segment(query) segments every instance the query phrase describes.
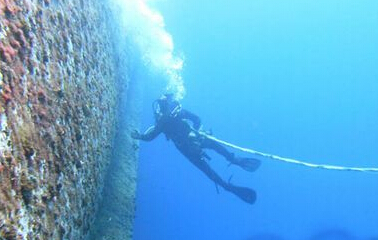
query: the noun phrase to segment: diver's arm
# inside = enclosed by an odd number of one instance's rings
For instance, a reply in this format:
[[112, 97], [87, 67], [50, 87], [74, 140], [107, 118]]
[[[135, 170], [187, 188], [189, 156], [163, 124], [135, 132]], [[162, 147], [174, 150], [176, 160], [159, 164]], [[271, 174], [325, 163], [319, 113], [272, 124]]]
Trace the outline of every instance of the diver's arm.
[[187, 119], [193, 122], [193, 128], [198, 131], [201, 127], [201, 120], [198, 116], [187, 110], [183, 109], [182, 109], [180, 113], [182, 118], [185, 119]]
[[145, 141], [150, 141], [156, 138], [161, 132], [160, 128], [157, 126], [151, 126], [142, 134], [136, 131], [137, 132], [132, 133], [132, 137], [135, 139], [139, 139]]

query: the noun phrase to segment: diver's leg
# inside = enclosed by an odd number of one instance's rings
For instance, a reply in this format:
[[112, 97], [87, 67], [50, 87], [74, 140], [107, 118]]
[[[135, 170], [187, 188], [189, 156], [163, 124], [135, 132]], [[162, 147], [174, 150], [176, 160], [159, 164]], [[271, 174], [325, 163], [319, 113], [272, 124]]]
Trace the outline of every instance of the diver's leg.
[[239, 166], [245, 170], [248, 171], [252, 172], [259, 168], [261, 164], [260, 160], [253, 158], [251, 158], [235, 157], [235, 155], [227, 150], [224, 146], [214, 140], [204, 136], [204, 139], [202, 140], [201, 147], [215, 150], [216, 152], [222, 155], [232, 164], [238, 165]]
[[217, 184], [221, 186], [226, 190], [232, 192], [244, 201], [250, 204], [254, 203], [256, 199], [256, 194], [254, 190], [249, 188], [235, 186], [230, 183], [225, 182], [208, 164], [206, 161], [201, 158], [191, 158], [187, 156], [192, 163], [203, 172], [213, 181]]
[[219, 143], [205, 136], [204, 137], [201, 147], [211, 149], [213, 150], [225, 157], [229, 162], [233, 163], [235, 158], [233, 153], [229, 152], [226, 148]]
[[206, 176], [216, 183], [216, 184], [221, 186], [225, 189], [227, 190], [228, 188], [228, 183], [223, 180], [209, 165], [206, 161], [205, 159], [201, 158], [188, 157], [191, 162], [198, 168], [203, 172], [207, 175]]

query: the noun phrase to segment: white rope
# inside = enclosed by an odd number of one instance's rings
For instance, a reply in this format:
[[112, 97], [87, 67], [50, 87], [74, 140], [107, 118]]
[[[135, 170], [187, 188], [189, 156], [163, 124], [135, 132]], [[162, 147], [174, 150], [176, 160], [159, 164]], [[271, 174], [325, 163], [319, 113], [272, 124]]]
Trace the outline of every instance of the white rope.
[[371, 172], [378, 173], [378, 168], [374, 168], [354, 167], [336, 166], [332, 165], [320, 164], [315, 164], [301, 161], [294, 159], [281, 157], [276, 155], [269, 154], [246, 148], [241, 147], [216, 138], [212, 136], [207, 135], [207, 137], [219, 143], [238, 150], [256, 155], [257, 155], [275, 160], [305, 166], [313, 168], [325, 169], [330, 170], [348, 171], [367, 172]]

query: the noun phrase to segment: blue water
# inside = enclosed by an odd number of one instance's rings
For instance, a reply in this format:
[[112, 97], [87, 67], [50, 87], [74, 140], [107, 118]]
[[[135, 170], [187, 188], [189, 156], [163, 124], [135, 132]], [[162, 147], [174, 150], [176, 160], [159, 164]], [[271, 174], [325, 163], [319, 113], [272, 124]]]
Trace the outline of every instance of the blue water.
[[[185, 60], [182, 73], [186, 94], [182, 101], [183, 106], [201, 117], [205, 129], [212, 129], [215, 136], [238, 145], [278, 155], [317, 163], [350, 166], [378, 167], [378, 1], [371, 0], [355, 1], [321, 0], [317, 1], [301, 0], [282, 1], [274, 0], [217, 0], [166, 0], [149, 3], [164, 17], [166, 31], [170, 33], [174, 42], [175, 52]], [[226, 179], [233, 175], [232, 183], [255, 189], [258, 197], [255, 205], [249, 205], [222, 189], [218, 195], [213, 183], [176, 150], [172, 142], [168, 142], [163, 135], [150, 143], [141, 142], [137, 197], [134, 240], [191, 240], [196, 239], [245, 240], [284, 239], [289, 240], [378, 239], [378, 174], [321, 170], [263, 159], [261, 168], [254, 173], [248, 173], [234, 166], [229, 167], [223, 158], [213, 153], [210, 164]], [[163, 77], [145, 73], [141, 67], [138, 77], [146, 82], [141, 131], [154, 123], [151, 108], [152, 101], [163, 93], [159, 84], [152, 79]], [[239, 156], [247, 154], [235, 151]]]

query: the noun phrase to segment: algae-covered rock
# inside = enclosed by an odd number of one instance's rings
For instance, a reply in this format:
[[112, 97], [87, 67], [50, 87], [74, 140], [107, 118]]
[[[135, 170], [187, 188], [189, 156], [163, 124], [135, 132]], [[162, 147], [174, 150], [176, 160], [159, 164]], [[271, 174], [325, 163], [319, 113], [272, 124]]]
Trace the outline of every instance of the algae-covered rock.
[[95, 218], [107, 169], [111, 161], [112, 147], [115, 131], [120, 81], [116, 77], [117, 68], [114, 59], [114, 43], [109, 31], [109, 23], [105, 3], [97, 0], [78, 1], [72, 0], [62, 1], [0, 0], [0, 239], [85, 239]]

